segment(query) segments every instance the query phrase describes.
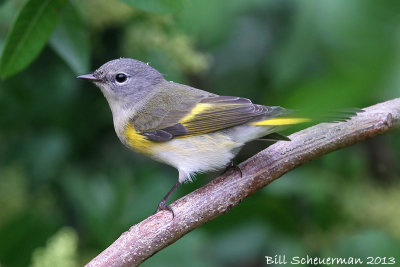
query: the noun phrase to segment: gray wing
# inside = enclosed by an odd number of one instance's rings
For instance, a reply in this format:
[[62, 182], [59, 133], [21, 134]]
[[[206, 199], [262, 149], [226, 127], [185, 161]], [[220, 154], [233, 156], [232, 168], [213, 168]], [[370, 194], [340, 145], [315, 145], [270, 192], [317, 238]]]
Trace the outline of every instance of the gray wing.
[[148, 140], [160, 142], [170, 140], [175, 137], [180, 137], [198, 135], [213, 132], [243, 124], [261, 118], [265, 119], [287, 114], [287, 110], [280, 107], [271, 107], [253, 104], [249, 99], [230, 96], [213, 96], [205, 97], [196, 103], [184, 106], [182, 105], [166, 113], [160, 121], [157, 128], [138, 132], [144, 135]]

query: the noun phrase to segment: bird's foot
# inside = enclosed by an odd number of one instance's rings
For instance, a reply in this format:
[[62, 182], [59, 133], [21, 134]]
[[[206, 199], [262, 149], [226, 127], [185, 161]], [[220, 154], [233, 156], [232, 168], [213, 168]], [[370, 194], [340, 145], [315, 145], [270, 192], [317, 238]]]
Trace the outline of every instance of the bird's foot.
[[231, 161], [229, 165], [226, 168], [224, 172], [225, 173], [229, 172], [230, 171], [237, 171], [239, 172], [241, 177], [243, 176], [243, 174], [241, 168], [237, 165], [232, 162], [234, 161]]
[[158, 205], [157, 209], [156, 210], [153, 214], [155, 214], [162, 210], [165, 210], [171, 212], [171, 213], [174, 219], [174, 212], [172, 208], [168, 205], [167, 205], [165, 200], [163, 199]]
[[170, 190], [160, 202], [154, 214], [162, 210], [166, 210], [171, 212], [174, 219], [174, 213], [172, 208], [168, 205], [166, 205], [166, 202], [170, 195], [178, 188], [181, 183], [178, 181]]

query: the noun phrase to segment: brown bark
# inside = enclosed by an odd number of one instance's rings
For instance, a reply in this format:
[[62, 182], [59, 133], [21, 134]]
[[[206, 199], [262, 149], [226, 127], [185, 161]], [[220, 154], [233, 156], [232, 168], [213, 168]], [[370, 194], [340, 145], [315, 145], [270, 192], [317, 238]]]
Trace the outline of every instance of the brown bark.
[[333, 123], [322, 123], [290, 135], [291, 142], [277, 142], [241, 164], [242, 176], [237, 172], [224, 174], [204, 186], [174, 202], [171, 206], [176, 214], [173, 220], [170, 212], [162, 211], [133, 226], [105, 250], [91, 261], [86, 266], [136, 266], [160, 250], [179, 239], [184, 235], [208, 221], [227, 212], [233, 207], [237, 205], [244, 199], [262, 188], [289, 171], [311, 160], [333, 151], [385, 133], [394, 128], [400, 124], [400, 98], [391, 100], [364, 109], [365, 111], [345, 122]]

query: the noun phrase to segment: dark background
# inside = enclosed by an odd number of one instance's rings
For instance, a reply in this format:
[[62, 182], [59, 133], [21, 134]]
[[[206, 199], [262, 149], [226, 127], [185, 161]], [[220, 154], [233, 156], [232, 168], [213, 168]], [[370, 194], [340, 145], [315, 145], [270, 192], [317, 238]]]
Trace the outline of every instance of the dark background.
[[[119, 57], [131, 57], [147, 62], [164, 74], [166, 79], [187, 84], [222, 95], [236, 95], [252, 99], [256, 103], [281, 106], [315, 113], [346, 108], [360, 108], [397, 97], [400, 91], [400, 2], [363, 0], [283, 0], [208, 0], [148, 1], [72, 0], [64, 5], [49, 39], [28, 67], [11, 76], [2, 74], [0, 93], [0, 266], [81, 266], [103, 250], [125, 230], [153, 213], [159, 201], [176, 181], [178, 171], [130, 151], [121, 144], [115, 135], [108, 105], [98, 89], [87, 82], [75, 79], [77, 75], [92, 71], [107, 61]], [[264, 256], [286, 255], [287, 259], [296, 256], [340, 257], [397, 256], [400, 248], [400, 189], [399, 180], [400, 134], [396, 131], [386, 135], [330, 154], [296, 169], [249, 198], [226, 214], [192, 232], [148, 260], [142, 266], [266, 266]], [[10, 28], [24, 2], [18, 0], [0, 1], [0, 47], [5, 47]], [[175, 200], [208, 182], [214, 175], [198, 175], [194, 183], [182, 186], [170, 199]], [[238, 158], [239, 163], [269, 144], [255, 141], [249, 145]], [[26, 47], [40, 41], [37, 35]], [[287, 133], [299, 130], [303, 126], [290, 129]]]

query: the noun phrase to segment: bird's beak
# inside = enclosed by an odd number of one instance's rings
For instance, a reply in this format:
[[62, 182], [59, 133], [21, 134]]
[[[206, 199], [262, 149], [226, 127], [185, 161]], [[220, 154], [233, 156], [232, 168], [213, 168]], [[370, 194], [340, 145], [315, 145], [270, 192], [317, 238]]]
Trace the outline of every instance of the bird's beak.
[[96, 78], [92, 73], [88, 73], [90, 74], [81, 75], [76, 78], [81, 79], [82, 79], [94, 82], [98, 82], [102, 80], [98, 78]]

